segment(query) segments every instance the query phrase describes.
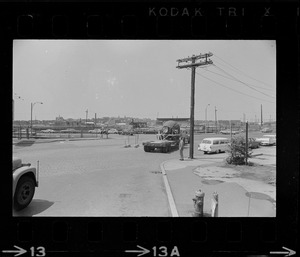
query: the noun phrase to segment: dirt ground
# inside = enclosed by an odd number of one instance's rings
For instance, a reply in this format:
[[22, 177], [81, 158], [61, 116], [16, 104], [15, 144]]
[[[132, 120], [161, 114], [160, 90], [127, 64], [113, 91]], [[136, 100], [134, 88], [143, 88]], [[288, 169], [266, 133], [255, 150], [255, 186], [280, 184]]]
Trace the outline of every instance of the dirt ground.
[[239, 165], [231, 165], [224, 162], [225, 163], [220, 163], [219, 167], [229, 168], [233, 169], [237, 171], [237, 177], [241, 177], [242, 178], [255, 180], [264, 182], [265, 183], [275, 186], [276, 184], [276, 167], [272, 166], [267, 166], [256, 164], [251, 163], [253, 164], [251, 166]]

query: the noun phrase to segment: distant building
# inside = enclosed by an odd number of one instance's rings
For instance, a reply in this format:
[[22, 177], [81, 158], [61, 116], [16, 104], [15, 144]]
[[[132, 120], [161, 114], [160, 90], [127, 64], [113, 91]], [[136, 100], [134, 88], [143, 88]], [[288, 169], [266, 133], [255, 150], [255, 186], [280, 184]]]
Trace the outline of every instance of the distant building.
[[234, 130], [234, 128], [238, 128], [242, 127], [242, 122], [239, 120], [218, 120], [218, 125], [219, 129], [229, 129], [230, 127], [231, 126]]
[[132, 121], [128, 124], [131, 125], [133, 129], [140, 128], [146, 128], [147, 126], [147, 122], [135, 121], [132, 119]]
[[60, 116], [56, 117], [54, 124], [56, 126], [66, 126], [67, 124], [66, 120], [64, 120], [64, 118]]

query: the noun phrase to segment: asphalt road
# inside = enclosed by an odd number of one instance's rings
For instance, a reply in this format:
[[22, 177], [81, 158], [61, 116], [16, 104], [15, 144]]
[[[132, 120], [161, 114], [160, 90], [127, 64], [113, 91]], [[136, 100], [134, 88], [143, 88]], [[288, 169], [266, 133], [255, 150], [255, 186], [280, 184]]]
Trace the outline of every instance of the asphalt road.
[[[14, 155], [22, 158], [23, 162], [35, 165], [39, 159], [40, 165], [40, 184], [35, 193], [34, 199], [27, 208], [19, 212], [13, 212], [14, 216], [132, 216], [136, 217], [145, 216], [154, 216], [159, 217], [170, 216], [170, 212], [166, 193], [160, 168], [162, 162], [179, 157], [179, 152], [175, 151], [168, 153], [153, 152], [147, 153], [143, 151], [142, 142], [155, 139], [155, 135], [139, 135], [139, 147], [124, 148], [125, 140], [129, 140], [129, 144], [134, 146], [136, 142], [134, 136], [110, 135], [108, 139], [85, 140], [75, 141], [60, 141], [49, 143], [37, 143], [30, 145], [17, 145], [13, 147]], [[197, 151], [197, 144], [205, 137], [216, 137], [212, 134], [202, 135], [195, 135], [194, 155], [202, 155], [202, 152]], [[188, 157], [190, 146], [186, 145], [184, 156]]]
[[[32, 203], [24, 210], [13, 214], [19, 216], [132, 216], [170, 216], [167, 198], [160, 169], [160, 163], [169, 159], [177, 158], [178, 151], [165, 154], [157, 152], [151, 153], [145, 153], [141, 144], [141, 135], [139, 141], [140, 147], [124, 148], [125, 141], [128, 137], [117, 135], [111, 135], [109, 139], [70, 141], [63, 141], [34, 144], [27, 146], [14, 146], [14, 154], [22, 158], [23, 162], [29, 162], [35, 165], [38, 159], [40, 163], [40, 185], [37, 189]], [[155, 138], [155, 135], [144, 135], [144, 140]], [[136, 144], [132, 135], [129, 144]]]

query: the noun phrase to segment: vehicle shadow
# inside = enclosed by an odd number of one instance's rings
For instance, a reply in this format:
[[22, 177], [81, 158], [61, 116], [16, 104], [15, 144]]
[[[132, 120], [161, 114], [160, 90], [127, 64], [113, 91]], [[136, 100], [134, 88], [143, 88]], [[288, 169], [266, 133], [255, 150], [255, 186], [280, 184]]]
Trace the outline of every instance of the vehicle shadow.
[[35, 140], [22, 140], [18, 142], [14, 145], [16, 146], [20, 146], [18, 147], [23, 146], [21, 147], [29, 146], [33, 145], [35, 142]]
[[43, 212], [44, 211], [51, 207], [51, 206], [55, 203], [50, 201], [38, 199], [33, 199], [31, 203], [24, 209], [20, 211], [17, 211], [13, 210], [13, 216], [33, 216]]
[[179, 149], [177, 148], [173, 148], [171, 149], [166, 153], [162, 152], [162, 150], [161, 149], [157, 149], [149, 151], [148, 153], [157, 153], [170, 154], [174, 152], [179, 151]]

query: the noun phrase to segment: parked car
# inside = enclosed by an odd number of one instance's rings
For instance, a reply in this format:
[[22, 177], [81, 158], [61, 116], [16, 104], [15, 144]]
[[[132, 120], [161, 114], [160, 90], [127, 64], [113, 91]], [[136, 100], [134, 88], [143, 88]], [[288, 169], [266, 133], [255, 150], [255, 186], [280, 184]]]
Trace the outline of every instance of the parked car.
[[94, 130], [89, 130], [88, 133], [102, 133], [102, 130], [100, 129], [92, 129]]
[[232, 131], [234, 130], [231, 131], [228, 129], [224, 130], [222, 130], [221, 129], [220, 134], [230, 134], [234, 135], [239, 133], [239, 131]]
[[30, 135], [36, 135], [36, 131], [34, 130], [31, 131], [29, 127], [28, 129], [21, 129], [21, 134], [23, 134], [27, 135], [27, 133]]
[[116, 129], [109, 129], [108, 132], [108, 134], [118, 134], [118, 130]]
[[273, 130], [270, 128], [264, 128], [260, 131], [263, 133], [271, 133]]
[[62, 130], [59, 132], [64, 133], [80, 133], [81, 131], [70, 128]]
[[51, 129], [45, 129], [47, 130], [42, 130], [39, 132], [46, 133], [54, 133], [55, 131]]
[[12, 172], [13, 170], [13, 206], [16, 211], [23, 209], [29, 205], [34, 195], [35, 191], [35, 187], [38, 187], [39, 183], [38, 178], [38, 170], [34, 167], [30, 167], [31, 165], [30, 163], [24, 164], [20, 158], [14, 156], [12, 161], [13, 167]]
[[250, 149], [254, 149], [259, 148], [260, 142], [258, 141], [254, 138], [249, 138], [248, 141], [248, 146]]
[[134, 131], [129, 129], [125, 129], [119, 134], [126, 135], [134, 135]]
[[216, 153], [225, 152], [228, 148], [229, 142], [230, 144], [230, 139], [226, 138], [204, 138], [200, 144], [198, 144], [198, 150], [204, 152], [204, 154], [209, 153], [215, 152]]
[[257, 141], [261, 144], [259, 145], [268, 146], [276, 145], [276, 135], [265, 135], [261, 138], [256, 138], [256, 142]]

